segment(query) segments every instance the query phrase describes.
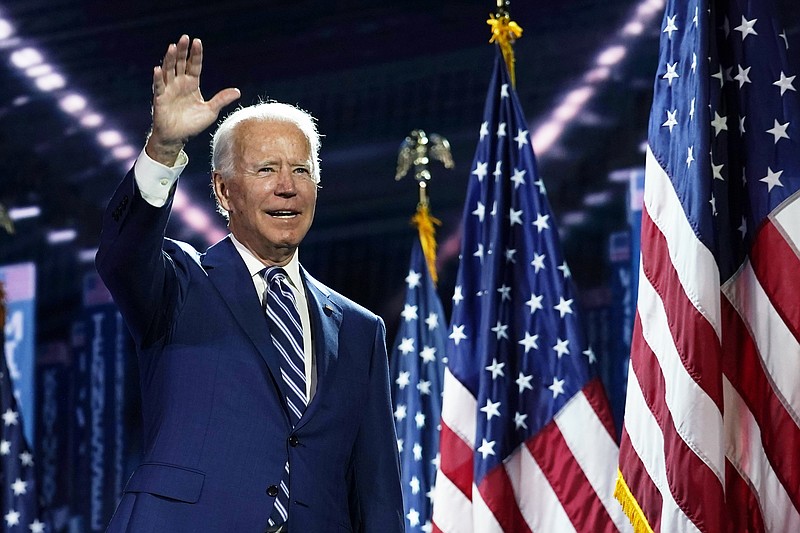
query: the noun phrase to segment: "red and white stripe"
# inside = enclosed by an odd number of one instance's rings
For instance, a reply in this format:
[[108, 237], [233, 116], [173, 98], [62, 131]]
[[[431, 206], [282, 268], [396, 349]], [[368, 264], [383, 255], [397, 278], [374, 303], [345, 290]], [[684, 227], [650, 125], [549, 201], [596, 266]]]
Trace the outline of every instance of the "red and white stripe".
[[759, 230], [749, 259], [734, 277], [721, 286], [714, 256], [695, 235], [666, 173], [648, 150], [642, 228], [642, 252], [637, 314], [632, 345], [627, 401], [620, 456], [620, 473], [653, 531], [800, 531], [800, 321], [800, 285], [796, 281], [800, 267], [800, 202], [788, 200]]
[[613, 437], [613, 425], [600, 381], [592, 381], [570, 400], [547, 426], [521, 446], [503, 462], [503, 466], [492, 472], [476, 487], [473, 477], [473, 457], [475, 453], [475, 422], [478, 409], [475, 397], [446, 369], [440, 440], [441, 458], [437, 475], [433, 515], [434, 531], [441, 532], [521, 533], [531, 531], [581, 532], [628, 531], [630, 527], [619, 505], [612, 497], [617, 458], [619, 451]]

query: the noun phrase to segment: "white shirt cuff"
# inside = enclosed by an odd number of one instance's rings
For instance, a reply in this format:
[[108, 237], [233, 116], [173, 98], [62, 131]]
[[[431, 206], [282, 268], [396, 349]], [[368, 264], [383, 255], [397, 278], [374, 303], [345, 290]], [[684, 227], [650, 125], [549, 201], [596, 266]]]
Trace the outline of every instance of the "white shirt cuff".
[[168, 167], [150, 158], [143, 149], [136, 161], [134, 167], [134, 177], [142, 198], [154, 207], [162, 207], [167, 201], [171, 189], [188, 163], [188, 157], [184, 151], [180, 152], [173, 167]]

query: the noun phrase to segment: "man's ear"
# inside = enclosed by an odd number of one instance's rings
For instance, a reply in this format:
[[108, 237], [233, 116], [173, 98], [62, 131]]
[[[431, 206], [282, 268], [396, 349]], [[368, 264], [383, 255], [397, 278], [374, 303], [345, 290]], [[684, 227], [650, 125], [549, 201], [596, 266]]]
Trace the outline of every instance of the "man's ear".
[[212, 182], [215, 195], [221, 207], [228, 211], [229, 211], [228, 194], [228, 188], [224, 178], [218, 171], [212, 171]]

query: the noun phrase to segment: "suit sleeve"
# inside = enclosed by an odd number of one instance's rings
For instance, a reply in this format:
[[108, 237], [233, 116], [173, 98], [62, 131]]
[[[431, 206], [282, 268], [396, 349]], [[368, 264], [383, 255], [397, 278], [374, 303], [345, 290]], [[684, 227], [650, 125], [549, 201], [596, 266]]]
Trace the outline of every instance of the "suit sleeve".
[[391, 403], [389, 379], [388, 358], [385, 341], [385, 327], [381, 318], [376, 318], [376, 329], [371, 362], [369, 389], [369, 398], [354, 449], [354, 487], [360, 523], [356, 524], [356, 531], [367, 533], [392, 533], [404, 531], [403, 509], [399, 459]]
[[117, 188], [104, 214], [99, 248], [96, 257], [96, 265], [98, 272], [114, 298], [138, 346], [151, 344], [165, 333], [168, 320], [175, 308], [177, 300], [177, 288], [175, 267], [171, 258], [162, 251], [163, 239], [172, 201], [172, 193], [164, 206], [156, 208], [143, 199], [136, 184], [132, 169]]

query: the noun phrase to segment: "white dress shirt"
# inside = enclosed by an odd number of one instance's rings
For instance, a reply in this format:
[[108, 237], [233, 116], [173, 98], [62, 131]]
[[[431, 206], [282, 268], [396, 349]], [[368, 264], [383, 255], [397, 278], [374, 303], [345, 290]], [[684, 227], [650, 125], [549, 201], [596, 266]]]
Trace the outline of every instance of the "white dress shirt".
[[[174, 167], [168, 167], [152, 159], [142, 150], [134, 166], [134, 177], [142, 198], [155, 207], [162, 207], [168, 199], [171, 189], [188, 163], [188, 156], [181, 150]], [[300, 273], [299, 262], [299, 253], [296, 251], [289, 263], [282, 267], [286, 272], [290, 282], [290, 287], [295, 297], [302, 325], [307, 397], [310, 402], [316, 389], [316, 362], [314, 356], [313, 341], [308, 301]], [[260, 273], [267, 266], [257, 258], [239, 241], [231, 234], [231, 239], [247, 268], [260, 302], [264, 302], [264, 296], [267, 289], [266, 282]]]

